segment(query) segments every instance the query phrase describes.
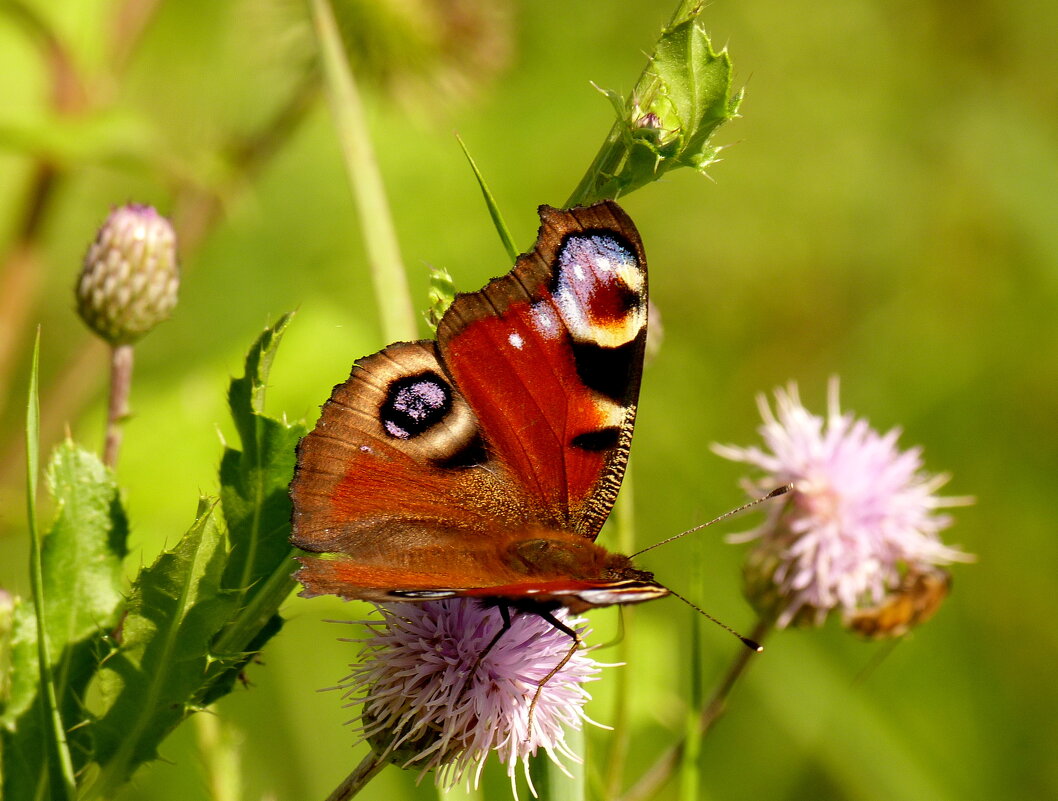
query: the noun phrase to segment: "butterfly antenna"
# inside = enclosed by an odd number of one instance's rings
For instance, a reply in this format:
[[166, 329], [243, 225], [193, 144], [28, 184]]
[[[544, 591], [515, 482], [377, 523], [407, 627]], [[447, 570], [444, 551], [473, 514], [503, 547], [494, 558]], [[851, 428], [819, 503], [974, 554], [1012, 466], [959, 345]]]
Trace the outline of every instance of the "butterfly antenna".
[[630, 558], [636, 557], [650, 550], [717, 523], [739, 514], [773, 498], [783, 495], [792, 490], [793, 484], [787, 484], [774, 489], [766, 495], [748, 502], [717, 517], [705, 523], [696, 526], [668, 538], [632, 554]]
[[745, 646], [758, 654], [764, 650], [763, 645], [751, 639], [740, 634], [732, 628], [706, 612], [683, 596], [669, 588], [670, 593], [712, 622], [739, 639]]

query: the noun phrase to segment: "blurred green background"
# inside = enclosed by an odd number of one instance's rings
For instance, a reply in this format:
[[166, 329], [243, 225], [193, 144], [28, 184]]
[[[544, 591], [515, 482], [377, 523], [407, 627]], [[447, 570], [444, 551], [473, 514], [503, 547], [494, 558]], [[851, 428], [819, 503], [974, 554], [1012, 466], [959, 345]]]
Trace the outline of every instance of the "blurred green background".
[[[702, 749], [703, 799], [974, 799], [1058, 797], [1058, 630], [1054, 616], [1058, 541], [1053, 534], [1058, 394], [1058, 89], [1052, 52], [1058, 5], [1002, 2], [717, 1], [702, 16], [717, 46], [728, 46], [746, 96], [740, 119], [720, 129], [725, 158], [704, 179], [684, 170], [621, 201], [640, 227], [651, 264], [651, 291], [665, 329], [661, 350], [646, 370], [633, 462], [638, 540], [647, 545], [738, 504], [741, 469], [709, 452], [712, 441], [743, 444], [756, 439], [755, 394], [796, 379], [807, 404], [822, 412], [827, 377], [841, 376], [843, 403], [883, 429], [901, 425], [904, 445], [923, 444], [929, 470], [954, 474], [947, 494], [977, 496], [946, 537], [978, 555], [978, 564], [955, 567], [954, 593], [935, 619], [886, 655], [835, 627], [774, 636]], [[131, 573], [190, 524], [199, 492], [215, 492], [220, 437], [228, 436], [225, 384], [260, 329], [284, 310], [299, 309], [273, 369], [269, 411], [310, 419], [355, 358], [383, 347], [352, 201], [329, 113], [309, 72], [313, 46], [301, 3], [290, 0], [43, 0], [0, 4], [0, 223], [0, 586], [28, 593], [20, 430], [31, 333], [41, 323], [45, 448], [69, 431], [92, 447], [101, 443], [106, 353], [73, 314], [72, 288], [84, 250], [112, 203], [149, 201], [174, 217], [184, 243], [182, 298], [175, 316], [141, 343], [120, 470], [133, 522]], [[563, 203], [611, 125], [612, 109], [588, 82], [626, 93], [671, 10], [669, 4], [536, 1], [506, 5], [448, 2], [446, 28], [423, 16], [405, 32], [420, 44], [355, 27], [373, 132], [415, 298], [424, 308], [428, 265], [446, 266], [467, 291], [509, 268], [452, 130], [464, 136], [523, 247], [532, 243], [538, 203]], [[287, 626], [218, 711], [240, 739], [244, 799], [323, 798], [360, 758], [338, 693], [318, 692], [344, 675], [356, 630], [323, 621], [364, 618], [367, 606], [291, 598]], [[637, 609], [630, 661], [593, 686], [592, 717], [611, 723], [614, 673], [623, 669], [633, 684], [627, 781], [635, 779], [679, 733], [690, 694], [690, 612], [671, 599]], [[754, 624], [739, 587], [741, 551], [712, 530], [649, 555], [644, 564], [677, 591], [704, 584], [695, 601], [738, 629]], [[184, 725], [163, 749], [167, 761], [140, 773], [123, 799], [210, 798], [193, 725]], [[387, 768], [364, 798], [432, 799], [431, 782]], [[703, 637], [702, 680], [711, 687], [739, 646], [717, 629]], [[402, 13], [367, 2], [350, 4], [383, 31], [400, 30]], [[601, 771], [612, 732], [589, 732], [588, 774]], [[616, 611], [593, 612], [597, 643], [614, 633]], [[484, 798], [507, 797], [506, 778], [491, 765]], [[657, 797], [677, 798], [675, 781]], [[442, 62], [418, 61], [431, 48]]]

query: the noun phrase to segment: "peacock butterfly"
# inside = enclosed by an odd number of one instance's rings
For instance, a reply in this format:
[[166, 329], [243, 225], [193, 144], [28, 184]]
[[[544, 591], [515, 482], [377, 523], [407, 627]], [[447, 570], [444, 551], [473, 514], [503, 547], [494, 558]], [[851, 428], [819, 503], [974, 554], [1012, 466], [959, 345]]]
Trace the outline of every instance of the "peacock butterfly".
[[303, 556], [296, 576], [306, 597], [322, 594], [379, 602], [469, 597], [499, 606], [508, 626], [510, 609], [539, 614], [577, 638], [550, 614], [562, 606], [576, 613], [593, 607], [642, 602], [670, 593], [623, 555], [610, 553], [594, 542], [615, 501], [627, 461], [634, 426], [647, 329], [647, 273], [642, 243], [633, 222], [616, 203], [608, 202], [563, 211], [543, 205], [539, 210], [541, 223], [535, 248], [519, 257], [512, 271], [476, 292], [458, 295], [437, 325], [437, 339], [395, 343], [354, 363], [350, 379], [334, 388], [313, 431], [300, 441], [292, 485], [294, 546], [326, 556]]

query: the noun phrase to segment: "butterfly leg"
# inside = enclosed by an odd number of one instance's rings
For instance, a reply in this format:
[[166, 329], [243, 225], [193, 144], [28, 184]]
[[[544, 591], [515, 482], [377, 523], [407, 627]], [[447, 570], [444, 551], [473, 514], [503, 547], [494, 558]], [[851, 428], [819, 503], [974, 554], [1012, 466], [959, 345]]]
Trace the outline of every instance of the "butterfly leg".
[[488, 654], [501, 638], [512, 626], [512, 620], [510, 612], [510, 608], [506, 603], [501, 603], [496, 606], [501, 614], [502, 626], [493, 637], [479, 655], [472, 670], [470, 675], [473, 676], [482, 661]]
[[550, 612], [543, 610], [536, 610], [534, 612], [554, 628], [570, 637], [573, 644], [565, 655], [549, 672], [540, 682], [537, 687], [530, 705], [528, 717], [526, 740], [530, 739], [532, 731], [535, 710], [544, 687], [569, 661], [582, 644], [582, 640], [576, 631], [555, 617]]
[[458, 707], [464, 698], [482, 662], [502, 637], [512, 627], [512, 620], [509, 606], [503, 602], [496, 605], [501, 615], [502, 625], [485, 647], [478, 655], [472, 667], [468, 672], [453, 707]]

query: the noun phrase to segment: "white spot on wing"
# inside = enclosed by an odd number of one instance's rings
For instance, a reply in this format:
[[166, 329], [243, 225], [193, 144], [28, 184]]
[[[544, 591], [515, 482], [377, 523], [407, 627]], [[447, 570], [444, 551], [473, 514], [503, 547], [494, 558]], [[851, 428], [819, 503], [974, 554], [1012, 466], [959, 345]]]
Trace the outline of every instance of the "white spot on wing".
[[521, 350], [524, 346], [524, 341], [522, 337], [516, 332], [512, 332], [508, 337], [508, 341], [512, 347]]
[[559, 324], [553, 310], [544, 302], [538, 302], [532, 306], [532, 323], [537, 332], [541, 334], [544, 338], [552, 338], [559, 328]]
[[598, 271], [606, 273], [611, 272], [614, 270], [612, 262], [604, 256], [598, 256], [595, 261], [595, 266]]

